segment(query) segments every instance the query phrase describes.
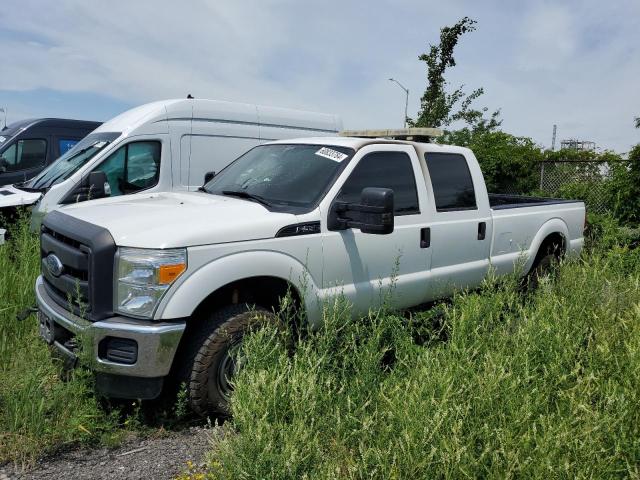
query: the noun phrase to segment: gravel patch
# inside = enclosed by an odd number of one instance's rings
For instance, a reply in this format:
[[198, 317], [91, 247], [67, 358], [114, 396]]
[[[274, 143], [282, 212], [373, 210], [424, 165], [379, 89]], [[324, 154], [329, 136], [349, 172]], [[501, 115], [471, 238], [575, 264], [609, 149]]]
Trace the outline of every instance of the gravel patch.
[[122, 480], [149, 478], [156, 479], [171, 479], [187, 469], [186, 462], [189, 461], [198, 466], [204, 465], [204, 456], [211, 448], [212, 443], [220, 431], [216, 428], [193, 427], [181, 431], [173, 432], [165, 432], [160, 436], [153, 438], [135, 438], [126, 441], [116, 449], [108, 449], [104, 448], [91, 450], [83, 449], [64, 452], [40, 460], [27, 472], [20, 472], [18, 468], [7, 465], [0, 467], [0, 480], [70, 479], [87, 480], [117, 479]]

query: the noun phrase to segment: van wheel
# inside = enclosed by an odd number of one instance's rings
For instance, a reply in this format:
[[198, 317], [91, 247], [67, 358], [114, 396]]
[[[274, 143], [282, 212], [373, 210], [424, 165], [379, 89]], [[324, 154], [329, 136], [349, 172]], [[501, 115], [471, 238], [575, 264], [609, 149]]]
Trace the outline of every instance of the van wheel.
[[244, 335], [251, 327], [274, 318], [272, 314], [261, 307], [251, 307], [239, 304], [225, 307], [213, 312], [201, 325], [201, 329], [193, 335], [185, 353], [187, 357], [181, 377], [186, 385], [189, 404], [196, 413], [203, 416], [213, 412], [227, 417], [230, 413], [229, 399], [233, 390], [231, 379], [241, 365], [237, 355]]

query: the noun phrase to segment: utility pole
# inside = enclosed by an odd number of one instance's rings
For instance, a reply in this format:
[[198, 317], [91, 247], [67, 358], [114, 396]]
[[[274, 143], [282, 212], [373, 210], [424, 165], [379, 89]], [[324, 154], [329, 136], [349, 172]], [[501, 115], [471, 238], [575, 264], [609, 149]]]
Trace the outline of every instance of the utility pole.
[[555, 151], [556, 137], [557, 129], [557, 125], [555, 124], [554, 123], [553, 128], [552, 142], [552, 146], [551, 150], [554, 151]]
[[403, 85], [398, 81], [393, 78], [389, 78], [389, 81], [395, 82], [405, 93], [406, 97], [405, 100], [404, 121], [404, 126], [406, 129], [407, 125], [407, 116], [408, 106], [409, 90]]

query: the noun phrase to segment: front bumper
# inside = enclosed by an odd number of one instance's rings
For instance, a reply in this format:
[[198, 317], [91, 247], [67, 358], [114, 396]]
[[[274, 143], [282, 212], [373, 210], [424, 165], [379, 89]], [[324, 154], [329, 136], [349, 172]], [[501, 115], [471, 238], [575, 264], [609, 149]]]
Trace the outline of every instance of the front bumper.
[[[42, 277], [38, 277], [35, 287], [37, 303], [40, 314], [45, 316], [53, 326], [53, 332], [47, 340], [65, 358], [75, 361], [76, 353], [68, 347], [68, 339], [70, 335], [79, 340], [88, 350], [91, 369], [99, 373], [106, 374], [111, 378], [121, 376], [143, 378], [147, 379], [163, 377], [169, 374], [174, 357], [185, 328], [185, 321], [166, 322], [146, 321], [117, 316], [94, 322], [90, 322], [61, 307], [50, 297], [45, 288]], [[134, 340], [137, 344], [137, 357], [134, 364], [126, 364], [107, 360], [100, 355], [100, 344], [106, 337]], [[84, 355], [81, 360], [86, 361]]]

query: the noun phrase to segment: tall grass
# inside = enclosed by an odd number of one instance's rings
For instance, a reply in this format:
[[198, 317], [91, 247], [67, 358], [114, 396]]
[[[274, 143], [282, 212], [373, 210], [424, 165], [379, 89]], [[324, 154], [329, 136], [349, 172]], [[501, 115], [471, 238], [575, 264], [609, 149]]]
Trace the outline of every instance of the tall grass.
[[79, 371], [68, 381], [61, 381], [60, 366], [52, 361], [47, 347], [38, 335], [37, 320], [34, 314], [22, 321], [15, 320], [17, 313], [35, 304], [34, 283], [39, 271], [39, 246], [37, 237], [29, 233], [26, 221], [21, 221], [10, 231], [11, 239], [5, 244], [0, 246], [0, 464], [11, 460], [30, 464], [37, 456], [72, 443], [92, 443], [102, 440], [107, 440], [114, 434], [115, 416], [102, 410], [92, 392], [91, 383], [85, 372]]
[[323, 327], [292, 344], [280, 329], [267, 327], [250, 336], [244, 348], [246, 357], [232, 403], [234, 419], [227, 427], [229, 432], [212, 453], [209, 475], [214, 478], [555, 478], [581, 478], [640, 477], [640, 252], [621, 248], [603, 253], [593, 252], [581, 260], [562, 265], [555, 280], [544, 280], [536, 292], [523, 296], [514, 279], [488, 280], [481, 292], [462, 294], [437, 309], [407, 316], [377, 310], [364, 319], [352, 320], [345, 305], [340, 301], [326, 309]]

